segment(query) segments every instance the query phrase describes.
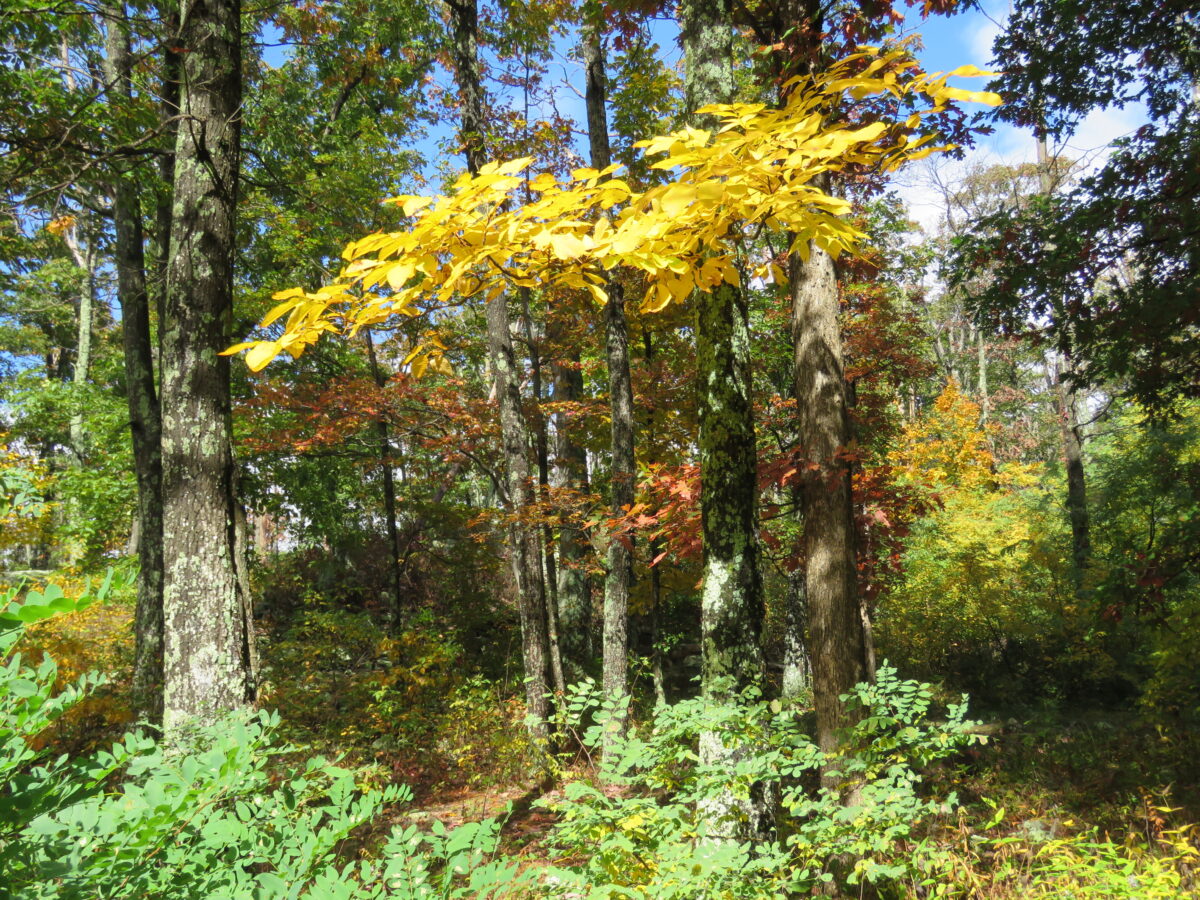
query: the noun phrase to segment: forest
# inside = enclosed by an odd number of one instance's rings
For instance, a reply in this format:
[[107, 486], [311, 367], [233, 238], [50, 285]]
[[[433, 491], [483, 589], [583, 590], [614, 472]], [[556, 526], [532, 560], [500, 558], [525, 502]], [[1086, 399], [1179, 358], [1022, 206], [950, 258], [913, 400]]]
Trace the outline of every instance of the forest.
[[1139, 898], [1200, 897], [1200, 9], [1194, 0], [381, 0], [0, 0], [0, 898], [316, 900], [495, 898]]

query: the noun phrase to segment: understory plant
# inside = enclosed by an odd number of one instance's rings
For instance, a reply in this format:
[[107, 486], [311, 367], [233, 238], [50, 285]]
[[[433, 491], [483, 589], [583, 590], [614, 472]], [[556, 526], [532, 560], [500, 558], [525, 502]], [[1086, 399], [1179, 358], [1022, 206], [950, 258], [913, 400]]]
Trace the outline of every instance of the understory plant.
[[[657, 708], [649, 727], [627, 734], [604, 759], [599, 772], [604, 789], [585, 782], [568, 784], [563, 799], [550, 804], [561, 817], [553, 837], [565, 860], [547, 878], [549, 892], [558, 896], [656, 898], [772, 898], [806, 893], [835, 880], [847, 886], [900, 884], [919, 873], [926, 845], [919, 840], [926, 822], [954, 807], [955, 797], [926, 797], [920, 769], [978, 740], [970, 731], [965, 702], [950, 705], [937, 721], [931, 687], [899, 678], [893, 668], [883, 666], [874, 685], [860, 685], [846, 698], [859, 717], [837, 758], [822, 753], [803, 728], [797, 711], [750, 698], [738, 704], [712, 705], [699, 698]], [[753, 795], [780, 798], [776, 838], [754, 843], [717, 837], [731, 823], [706, 821], [696, 809], [739, 808]], [[743, 748], [734, 767], [705, 765], [697, 749], [702, 732], [720, 734], [727, 745]], [[598, 741], [613, 709], [600, 709], [587, 740]], [[821, 787], [820, 772], [838, 771], [839, 788]], [[720, 804], [730, 791], [738, 802]]]
[[9, 592], [0, 603], [0, 869], [0, 897], [24, 900], [129, 898], [264, 900], [307, 897], [340, 900], [494, 897], [510, 892], [518, 882], [515, 865], [494, 858], [500, 829], [495, 822], [474, 823], [452, 831], [439, 828], [428, 834], [397, 826], [374, 858], [354, 860], [355, 831], [375, 820], [384, 805], [410, 798], [407, 787], [361, 790], [355, 772], [319, 756], [286, 766], [292, 750], [274, 739], [278, 716], [265, 712], [234, 714], [169, 746], [141, 732], [131, 732], [108, 750], [83, 757], [53, 756], [44, 738], [56, 722], [103, 679], [86, 674], [62, 690], [55, 690], [57, 667], [48, 655], [35, 668], [25, 662], [17, 647], [27, 623], [88, 607], [107, 592], [107, 583], [96, 593], [68, 599], [60, 590]]

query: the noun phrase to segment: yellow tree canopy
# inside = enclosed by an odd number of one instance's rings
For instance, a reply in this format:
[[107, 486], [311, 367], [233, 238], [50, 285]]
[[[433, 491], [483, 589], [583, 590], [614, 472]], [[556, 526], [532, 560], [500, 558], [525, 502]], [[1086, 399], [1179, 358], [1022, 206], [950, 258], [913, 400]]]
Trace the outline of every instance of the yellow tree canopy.
[[[834, 255], [854, 248], [863, 234], [845, 219], [850, 204], [815, 187], [818, 176], [856, 165], [885, 171], [949, 147], [936, 144], [936, 134], [921, 131], [922, 121], [958, 100], [998, 105], [997, 95], [949, 86], [949, 77], [985, 75], [973, 66], [935, 75], [923, 74], [907, 53], [869, 50], [847, 57], [821, 74], [797, 80], [781, 109], [758, 104], [729, 104], [703, 108], [722, 124], [716, 134], [690, 127], [639, 144], [649, 156], [662, 156], [652, 167], [674, 173], [671, 182], [639, 192], [619, 177], [619, 169], [579, 169], [563, 182], [548, 173], [528, 178], [529, 158], [491, 164], [458, 179], [449, 193], [436, 197], [406, 196], [393, 199], [413, 222], [406, 230], [373, 234], [350, 244], [343, 253], [346, 264], [336, 281], [313, 292], [298, 287], [275, 294], [279, 303], [262, 321], [263, 328], [286, 317], [281, 337], [238, 344], [226, 353], [249, 349], [247, 364], [257, 371], [283, 351], [296, 356], [327, 332], [355, 334], [359, 329], [478, 296], [491, 299], [511, 287], [559, 286], [588, 291], [599, 304], [605, 302], [605, 273], [620, 266], [643, 271], [649, 285], [642, 307], [651, 313], [724, 282], [741, 283], [737, 254], [745, 238], [761, 227], [793, 234], [795, 248], [804, 253], [810, 241]], [[902, 121], [861, 124], [830, 120], [847, 95], [857, 100], [882, 95], [928, 103]], [[430, 342], [408, 356], [418, 374], [429, 364], [442, 365], [441, 346]]]

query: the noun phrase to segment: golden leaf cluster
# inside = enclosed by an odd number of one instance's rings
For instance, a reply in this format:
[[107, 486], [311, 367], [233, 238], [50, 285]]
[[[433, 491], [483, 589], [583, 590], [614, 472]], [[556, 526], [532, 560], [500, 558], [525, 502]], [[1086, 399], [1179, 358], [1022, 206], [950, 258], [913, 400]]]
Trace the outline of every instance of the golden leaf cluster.
[[[294, 357], [327, 332], [353, 334], [397, 316], [412, 316], [477, 297], [491, 301], [513, 287], [567, 288], [588, 292], [598, 304], [606, 303], [607, 274], [618, 267], [643, 271], [648, 285], [641, 308], [652, 313], [725, 282], [740, 285], [739, 251], [747, 237], [763, 227], [792, 235], [793, 247], [804, 254], [810, 242], [836, 256], [855, 247], [864, 235], [845, 218], [850, 205], [816, 187], [821, 175], [863, 165], [882, 172], [947, 148], [921, 127], [925, 119], [959, 100], [998, 104], [996, 95], [948, 86], [949, 77], [984, 75], [972, 66], [937, 75], [924, 74], [905, 53], [867, 50], [792, 85], [785, 105], [774, 109], [761, 104], [729, 104], [703, 108], [721, 124], [715, 133], [689, 127], [639, 144], [647, 156], [660, 157], [652, 166], [675, 175], [668, 183], [638, 192], [619, 176], [619, 169], [577, 169], [564, 181], [547, 174], [528, 176], [529, 158], [485, 165], [476, 176], [462, 175], [447, 194], [438, 197], [404, 196], [393, 199], [412, 224], [403, 231], [373, 234], [350, 244], [343, 253], [345, 265], [335, 282], [312, 292], [297, 288], [275, 294], [278, 305], [261, 321], [262, 328], [285, 319], [279, 338], [240, 343], [225, 353], [248, 349], [246, 363], [256, 371], [285, 350]], [[857, 100], [884, 95], [929, 103], [903, 121], [859, 124], [831, 119], [847, 95]], [[406, 360], [416, 370], [444, 368], [443, 348], [425, 342]]]

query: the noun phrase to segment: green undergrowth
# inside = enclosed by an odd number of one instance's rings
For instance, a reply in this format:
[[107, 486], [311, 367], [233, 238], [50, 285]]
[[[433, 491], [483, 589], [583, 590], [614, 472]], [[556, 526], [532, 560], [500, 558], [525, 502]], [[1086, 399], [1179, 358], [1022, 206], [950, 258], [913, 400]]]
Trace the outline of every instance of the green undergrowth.
[[[65, 678], [51, 655], [26, 649], [29, 625], [90, 608], [109, 588], [69, 595], [57, 589], [7, 593], [0, 610], [0, 897], [29, 898], [385, 898], [551, 897], [570, 898], [772, 898], [831, 894], [886, 898], [1168, 898], [1197, 896], [1197, 830], [1175, 787], [1154, 780], [1157, 762], [1182, 748], [1164, 736], [1139, 767], [1121, 747], [1152, 736], [1129, 727], [1045, 719], [1010, 724], [990, 741], [966, 717], [966, 704], [882, 666], [875, 684], [858, 686], [848, 699], [860, 716], [838, 757], [824, 756], [806, 733], [804, 712], [750, 697], [732, 706], [713, 706], [694, 699], [660, 707], [621, 738], [601, 763], [596, 747], [618, 704], [606, 702], [594, 683], [575, 685], [563, 702], [558, 728], [574, 742], [557, 761], [565, 785], [541, 802], [545, 833], [518, 855], [502, 840], [501, 822], [493, 819], [448, 828], [431, 818], [420, 828], [403, 815], [413, 793], [382, 772], [298, 747], [276, 713], [234, 716], [168, 747], [135, 730], [100, 750], [64, 753], [48, 737], [105, 679], [86, 673]], [[495, 706], [505, 695], [488, 679], [463, 675], [443, 697], [441, 755], [495, 773], [479, 756], [521, 728]], [[738, 837], [751, 797], [776, 797], [779, 812], [774, 838], [753, 843]], [[706, 764], [697, 750], [702, 732], [738, 749], [736, 763]], [[822, 787], [821, 769], [837, 771], [838, 788]], [[436, 641], [411, 651], [439, 660]]]

